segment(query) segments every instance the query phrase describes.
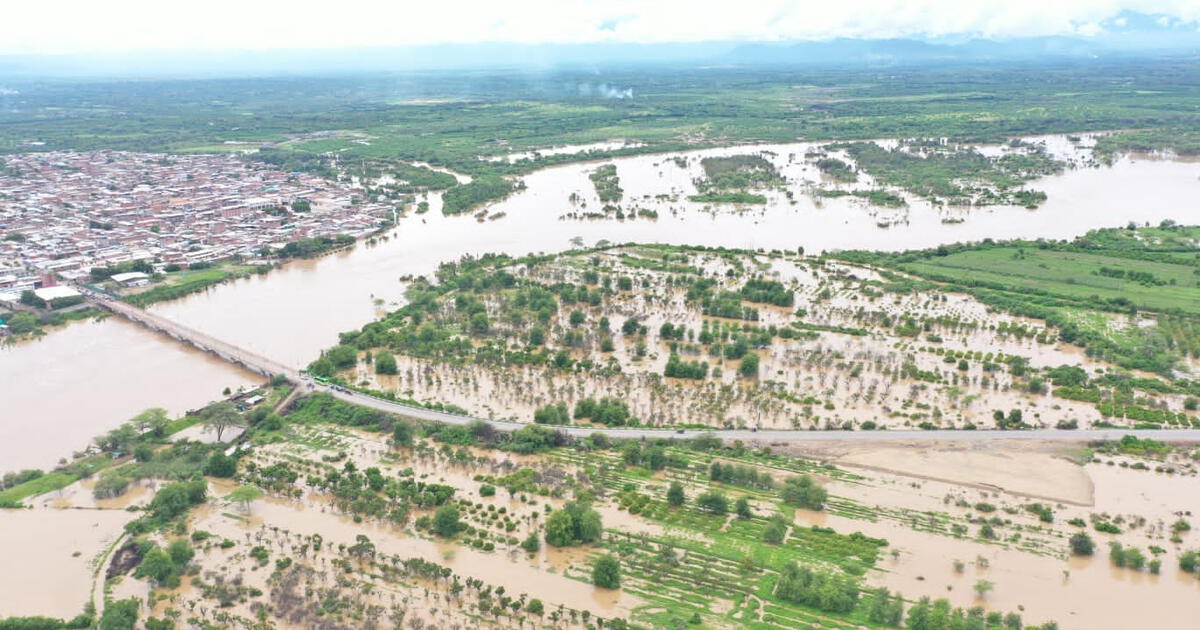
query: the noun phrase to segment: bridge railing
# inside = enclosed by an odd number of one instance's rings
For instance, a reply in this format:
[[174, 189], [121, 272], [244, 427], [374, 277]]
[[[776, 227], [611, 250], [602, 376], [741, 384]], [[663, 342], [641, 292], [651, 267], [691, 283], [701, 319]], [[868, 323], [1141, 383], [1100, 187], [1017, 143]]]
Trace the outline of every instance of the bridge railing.
[[224, 341], [185, 325], [167, 319], [139, 308], [96, 294], [91, 294], [87, 296], [103, 308], [132, 320], [177, 336], [210, 351], [222, 354], [250, 368], [270, 375], [282, 374], [294, 379], [295, 370], [258, 354]]

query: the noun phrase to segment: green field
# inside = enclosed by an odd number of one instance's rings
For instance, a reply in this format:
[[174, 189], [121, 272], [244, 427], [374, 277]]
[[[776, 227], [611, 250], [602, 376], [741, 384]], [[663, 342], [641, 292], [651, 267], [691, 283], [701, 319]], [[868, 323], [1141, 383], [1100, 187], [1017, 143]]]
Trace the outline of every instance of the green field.
[[167, 274], [161, 283], [143, 292], [132, 294], [126, 297], [125, 301], [138, 306], [144, 306], [158, 302], [176, 299], [208, 288], [227, 281], [250, 276], [257, 272], [257, 267], [230, 263], [211, 268], [196, 270], [184, 270]]
[[[1158, 311], [1178, 311], [1200, 315], [1200, 276], [1195, 275], [1196, 267], [1179, 264], [1138, 260], [1095, 254], [1015, 247], [999, 247], [991, 249], [967, 251], [900, 265], [900, 268], [920, 276], [945, 279], [966, 284], [1002, 285], [1013, 291], [1028, 291], [1075, 300], [1126, 298], [1142, 309]], [[1101, 269], [1115, 269], [1147, 273], [1163, 285], [1101, 275]]]
[[[1185, 58], [939, 67], [896, 67], [882, 75], [874, 69], [791, 66], [767, 67], [615, 67], [603, 69], [599, 79], [592, 71], [554, 70], [532, 77], [522, 72], [460, 72], [349, 76], [159, 81], [15, 82], [8, 86], [21, 92], [22, 108], [0, 111], [0, 152], [29, 151], [34, 140], [38, 150], [226, 151], [243, 146], [223, 144], [228, 141], [282, 143], [280, 149], [309, 155], [340, 150], [343, 156], [427, 161], [471, 174], [521, 174], [537, 167], [603, 155], [562, 154], [514, 164], [476, 159], [515, 151], [624, 138], [644, 142], [646, 146], [601, 153], [612, 155], [744, 142], [792, 141], [800, 139], [946, 138], [1000, 142], [1022, 135], [1120, 129], [1195, 129], [1200, 122], [1200, 90], [1193, 61]], [[633, 90], [634, 99], [608, 99], [581, 95], [576, 86], [599, 80]], [[1178, 146], [1179, 134], [1145, 133], [1116, 143], [1120, 147]]]
[[[835, 253], [834, 257], [905, 272], [906, 277], [896, 276], [886, 289], [897, 291], [956, 290], [970, 294], [991, 307], [1018, 315], [1040, 319], [1056, 329], [1060, 340], [1084, 347], [1093, 355], [1124, 367], [1171, 375], [1183, 357], [1200, 357], [1200, 226], [1180, 226], [1168, 221], [1155, 228], [1097, 229], [1071, 241], [1021, 241], [960, 244], [919, 251], [896, 253], [853, 251]], [[1134, 325], [1123, 316], [1137, 314], [1154, 322]]]
[[78, 474], [61, 471], [53, 471], [32, 480], [9, 488], [0, 492], [0, 505], [11, 504], [21, 501], [29, 497], [37, 496], [66, 487], [80, 478]]

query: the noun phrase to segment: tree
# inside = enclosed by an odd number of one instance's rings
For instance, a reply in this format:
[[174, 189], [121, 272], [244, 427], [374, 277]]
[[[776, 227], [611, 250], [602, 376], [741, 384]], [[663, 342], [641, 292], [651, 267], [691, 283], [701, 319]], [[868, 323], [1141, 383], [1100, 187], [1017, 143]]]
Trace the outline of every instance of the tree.
[[827, 497], [827, 491], [815, 483], [809, 475], [801, 475], [787, 479], [781, 491], [781, 495], [785, 503], [812, 510], [822, 510]]
[[720, 447], [722, 443], [722, 439], [712, 432], [702, 432], [691, 440], [691, 448], [698, 451], [710, 451]]
[[682, 483], [675, 481], [670, 484], [666, 497], [669, 504], [674, 507], [678, 507], [684, 504], [686, 497]]
[[739, 375], [745, 378], [753, 378], [758, 376], [759, 364], [759, 356], [751, 352], [744, 355], [738, 369]]
[[544, 606], [543, 601], [537, 598], [533, 598], [525, 606], [527, 612], [541, 617], [544, 613]]
[[14, 314], [8, 319], [7, 323], [11, 332], [15, 335], [20, 335], [29, 333], [35, 330], [39, 321], [37, 316], [28, 312], [19, 312]]
[[137, 428], [131, 422], [127, 422], [110, 431], [102, 437], [97, 439], [97, 444], [102, 451], [118, 453], [128, 453], [133, 447], [139, 436]]
[[413, 442], [413, 426], [404, 420], [398, 420], [393, 426], [393, 433], [392, 437], [394, 445], [405, 447], [411, 446]]
[[535, 553], [540, 550], [540, 538], [537, 531], [533, 531], [521, 542], [521, 547], [526, 551], [530, 553]]
[[545, 540], [548, 544], [559, 547], [591, 543], [598, 539], [602, 531], [602, 522], [599, 514], [586, 503], [581, 501], [572, 501], [564, 504], [563, 508], [552, 512], [546, 522]]
[[178, 570], [182, 571], [193, 558], [196, 553], [190, 543], [184, 537], [173, 541], [167, 546], [167, 554]]
[[486, 313], [482, 311], [474, 313], [470, 318], [469, 323], [472, 332], [478, 335], [486, 334], [490, 329], [490, 321]]
[[537, 408], [534, 413], [534, 422], [538, 424], [570, 424], [570, 413], [566, 403], [560, 402], [560, 403], [547, 405]]
[[1078, 532], [1070, 537], [1069, 544], [1071, 551], [1074, 555], [1085, 556], [1089, 556], [1093, 554], [1094, 550], [1094, 541], [1086, 532]]
[[1200, 573], [1200, 551], [1193, 550], [1182, 553], [1179, 558], [1179, 565], [1181, 570], [1187, 573]]
[[740, 496], [735, 503], [735, 512], [740, 519], [747, 520], [754, 516], [748, 500], [745, 496]]
[[204, 474], [210, 476], [222, 478], [232, 478], [236, 473], [236, 460], [228, 456], [221, 449], [217, 449], [209, 458], [204, 468]]
[[133, 630], [137, 620], [137, 616], [140, 604], [138, 598], [130, 598], [107, 603], [99, 622], [99, 630]]
[[331, 377], [335, 374], [337, 370], [327, 356], [322, 356], [310, 364], [307, 371], [312, 375], [326, 378]]
[[592, 576], [594, 585], [601, 588], [614, 589], [619, 588], [620, 584], [620, 564], [617, 558], [609, 553], [597, 559], [593, 566]]
[[352, 346], [342, 344], [333, 347], [326, 351], [323, 358], [329, 361], [334, 371], [346, 369], [356, 365], [358, 358], [358, 349]]
[[374, 558], [376, 554], [376, 547], [369, 537], [363, 534], [357, 534], [355, 544], [347, 548], [347, 553], [360, 559]]
[[728, 512], [729, 504], [728, 499], [724, 494], [714, 491], [710, 491], [700, 494], [696, 499], [696, 503], [699, 508], [710, 513], [718, 515], [723, 515]]
[[547, 543], [553, 546], [559, 547], [575, 545], [574, 530], [574, 518], [563, 510], [556, 510], [550, 514], [546, 521], [545, 530], [545, 538]]
[[826, 571], [818, 570], [793, 562], [783, 567], [774, 593], [783, 600], [815, 608], [826, 612], [847, 613], [854, 609], [859, 595], [858, 586], [851, 578]]
[[240, 504], [242, 511], [246, 512], [250, 512], [250, 504], [262, 496], [262, 492], [257, 487], [250, 485], [242, 485], [231, 492], [226, 498], [230, 502]]
[[645, 457], [647, 466], [652, 470], [662, 470], [666, 467], [667, 459], [665, 448], [659, 446], [646, 449]]
[[46, 308], [46, 303], [42, 298], [38, 297], [33, 290], [25, 290], [21, 292], [19, 300], [21, 304], [22, 304], [36, 308]]
[[451, 504], [446, 504], [438, 508], [434, 515], [433, 524], [433, 530], [435, 534], [447, 538], [455, 536], [461, 528], [459, 508]]
[[375, 358], [375, 370], [377, 374], [389, 375], [393, 375], [397, 374], [397, 364], [393, 354], [385, 351], [380, 351]]
[[148, 408], [137, 415], [129, 421], [143, 434], [148, 433], [155, 437], [165, 437], [167, 428], [169, 427], [170, 419], [166, 410], [161, 408]]
[[786, 534], [788, 523], [784, 518], [777, 515], [770, 518], [763, 532], [763, 541], [771, 544], [781, 544]]
[[894, 627], [899, 625], [903, 616], [903, 601], [898, 595], [894, 596], [884, 586], [872, 591], [872, 597], [867, 615], [870, 622]]
[[206, 431], [212, 431], [216, 433], [216, 440], [220, 443], [225, 430], [232, 427], [246, 427], [246, 422], [233, 403], [225, 401], [211, 405], [204, 410], [202, 423]]
[[159, 547], [153, 546], [145, 555], [136, 570], [135, 576], [141, 578], [148, 578], [157, 585], [164, 586], [168, 584], [176, 572], [176, 566], [169, 555]]
[[151, 444], [143, 443], [138, 443], [133, 450], [134, 457], [139, 462], [146, 462], [153, 458], [154, 452], [154, 448]]
[[979, 580], [974, 584], [973, 588], [978, 598], [984, 598], [988, 593], [994, 589], [994, 583], [987, 580]]
[[129, 478], [115, 471], [104, 471], [95, 483], [92, 492], [94, 497], [98, 499], [110, 498], [119, 496], [123, 494], [131, 483]]
[[603, 529], [600, 513], [590, 508], [585, 511], [575, 515], [575, 534], [577, 544], [587, 544], [592, 543], [600, 539]]
[[535, 325], [530, 328], [528, 335], [528, 344], [532, 346], [539, 346], [544, 344], [546, 340], [546, 330], [541, 326]]
[[207, 488], [207, 483], [202, 477], [184, 482], [174, 482], [162, 487], [155, 495], [149, 506], [149, 510], [154, 517], [161, 520], [169, 520], [177, 517], [186, 512], [189, 507], [204, 502], [206, 498]]

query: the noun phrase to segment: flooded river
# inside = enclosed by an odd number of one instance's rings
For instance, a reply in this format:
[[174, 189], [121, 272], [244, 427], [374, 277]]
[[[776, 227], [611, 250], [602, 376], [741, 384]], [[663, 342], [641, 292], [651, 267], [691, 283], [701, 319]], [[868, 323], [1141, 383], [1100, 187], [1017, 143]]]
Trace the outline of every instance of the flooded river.
[[[896, 250], [985, 238], [1072, 237], [1094, 228], [1171, 219], [1194, 223], [1200, 163], [1127, 157], [1110, 166], [1077, 168], [1032, 184], [1050, 197], [1038, 210], [1002, 207], [969, 210], [936, 208], [911, 197], [907, 210], [878, 210], [851, 196], [815, 202], [804, 190], [821, 177], [801, 156], [814, 145], [792, 144], [704, 150], [688, 153], [684, 166], [665, 155], [649, 155], [614, 160], [625, 192], [623, 207], [655, 210], [659, 219], [581, 221], [560, 218], [581, 208], [568, 199], [574, 192], [594, 211], [601, 207], [588, 176], [596, 164], [576, 164], [546, 169], [524, 177], [528, 189], [488, 209], [493, 220], [479, 221], [470, 216], [443, 217], [438, 196], [431, 197], [429, 213], [408, 215], [381, 241], [315, 260], [295, 262], [264, 277], [249, 278], [153, 308], [158, 313], [292, 366], [302, 367], [337, 340], [337, 332], [357, 328], [403, 298], [402, 275], [431, 273], [439, 263], [470, 253], [499, 252], [519, 254], [567, 249], [576, 236], [589, 246], [601, 240], [761, 248], [820, 250], [855, 248]], [[85, 446], [90, 438], [146, 407], [160, 406], [176, 413], [217, 397], [223, 388], [249, 384], [254, 376], [163, 337], [112, 318], [101, 322], [72, 325], [41, 340], [0, 350], [0, 383], [5, 383], [0, 433], [0, 470], [52, 466], [57, 459]], [[742, 210], [686, 202], [700, 173], [699, 156], [765, 152], [792, 184], [793, 203], [781, 192], [768, 193], [769, 204]], [[1051, 138], [1055, 154], [1073, 151], [1065, 140]], [[945, 218], [963, 218], [962, 223], [944, 223]]]

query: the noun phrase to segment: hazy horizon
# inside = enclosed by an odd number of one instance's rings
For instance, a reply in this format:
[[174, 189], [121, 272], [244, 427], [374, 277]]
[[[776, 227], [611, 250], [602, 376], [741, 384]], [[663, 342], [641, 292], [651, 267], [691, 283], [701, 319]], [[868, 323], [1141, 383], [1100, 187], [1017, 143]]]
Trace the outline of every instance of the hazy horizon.
[[981, 0], [969, 2], [874, 0], [830, 7], [813, 7], [786, 0], [692, 10], [675, 1], [646, 3], [630, 0], [599, 5], [578, 0], [521, 2], [498, 5], [461, 1], [421, 7], [371, 7], [354, 0], [342, 4], [336, 14], [315, 14], [303, 5], [268, 2], [220, 10], [227, 0], [219, 0], [203, 12], [188, 12], [138, 0], [119, 0], [99, 8], [87, 3], [68, 3], [71, 19], [60, 20], [61, 6], [37, 5], [14, 7], [0, 29], [0, 76], [233, 76], [357, 71], [361, 72], [505, 66], [534, 67], [626, 63], [902, 63], [926, 60], [982, 60], [1104, 56], [1154, 53], [1195, 54], [1200, 50], [1200, 0], [1031, 2]]

